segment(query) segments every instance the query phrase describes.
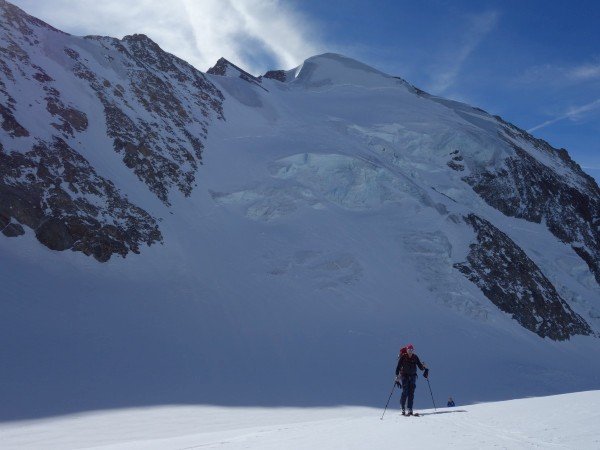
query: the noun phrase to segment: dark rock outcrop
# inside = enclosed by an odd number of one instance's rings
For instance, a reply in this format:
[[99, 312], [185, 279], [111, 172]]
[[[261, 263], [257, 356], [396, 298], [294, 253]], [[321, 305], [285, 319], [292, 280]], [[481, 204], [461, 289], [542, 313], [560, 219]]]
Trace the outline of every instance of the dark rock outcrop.
[[57, 138], [51, 145], [39, 144], [26, 153], [6, 153], [0, 144], [0, 216], [4, 222], [11, 219], [34, 230], [39, 241], [50, 249], [57, 250], [73, 249], [93, 256], [100, 261], [107, 261], [114, 253], [125, 257], [128, 252], [139, 253], [140, 244], [150, 245], [162, 239], [156, 220], [146, 212], [123, 197], [111, 182], [99, 176], [86, 160], [63, 140]]
[[66, 223], [59, 218], [51, 217], [43, 220], [36, 229], [36, 237], [40, 242], [52, 250], [56, 250], [60, 251], [68, 249], [72, 247], [74, 242], [74, 239], [69, 230]]
[[8, 237], [16, 237], [24, 234], [25, 232], [23, 228], [20, 224], [14, 223], [10, 223], [3, 228], [2, 231], [3, 234]]
[[461, 155], [459, 150], [456, 150], [450, 153], [450, 155], [451, 159], [448, 161], [447, 166], [456, 171], [463, 171], [466, 169], [465, 168], [462, 155]]
[[466, 262], [453, 265], [459, 271], [480, 288], [487, 298], [501, 310], [509, 314], [524, 327], [542, 337], [548, 337], [554, 340], [565, 340], [574, 335], [591, 335], [592, 330], [582, 317], [575, 313], [560, 296], [552, 284], [544, 275], [534, 262], [506, 235], [489, 222], [474, 214], [471, 214], [464, 219], [476, 232], [476, 242], [470, 245], [470, 250]]
[[286, 71], [282, 70], [273, 70], [266, 72], [263, 76], [264, 78], [273, 79], [281, 82], [285, 82], [287, 78]]
[[[29, 132], [16, 120], [10, 107], [10, 101], [7, 106], [0, 104], [0, 115], [2, 118], [2, 128], [9, 133], [10, 137], [22, 137], [29, 136]], [[0, 81], [0, 89], [2, 89], [2, 85]]]

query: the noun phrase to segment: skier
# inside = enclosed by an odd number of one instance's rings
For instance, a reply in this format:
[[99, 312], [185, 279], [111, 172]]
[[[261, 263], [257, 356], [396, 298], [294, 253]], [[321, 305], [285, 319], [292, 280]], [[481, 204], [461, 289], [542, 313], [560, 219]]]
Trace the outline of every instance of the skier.
[[456, 406], [454, 401], [452, 397], [450, 396], [447, 403], [447, 407], [454, 407]]
[[414, 392], [416, 387], [417, 367], [423, 372], [423, 377], [428, 378], [429, 369], [421, 362], [419, 358], [414, 352], [413, 344], [409, 344], [401, 350], [400, 357], [395, 371], [396, 377], [396, 385], [403, 388], [400, 401], [403, 415], [413, 416], [413, 406]]

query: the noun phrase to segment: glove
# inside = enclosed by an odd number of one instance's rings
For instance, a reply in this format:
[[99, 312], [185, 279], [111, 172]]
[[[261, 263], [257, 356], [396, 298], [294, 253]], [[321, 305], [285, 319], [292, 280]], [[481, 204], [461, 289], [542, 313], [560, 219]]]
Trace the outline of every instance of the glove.
[[396, 376], [395, 382], [395, 386], [398, 386], [396, 387], [401, 388], [401, 381], [400, 383], [401, 378], [398, 376], [397, 378]]
[[426, 368], [423, 374], [423, 376], [426, 380], [427, 379], [429, 374], [429, 370], [430, 369]]

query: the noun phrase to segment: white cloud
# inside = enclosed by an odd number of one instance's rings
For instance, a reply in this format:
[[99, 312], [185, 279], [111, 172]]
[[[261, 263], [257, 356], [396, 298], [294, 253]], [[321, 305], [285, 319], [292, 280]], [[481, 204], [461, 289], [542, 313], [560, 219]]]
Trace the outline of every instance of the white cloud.
[[267, 69], [295, 67], [308, 57], [323, 51], [323, 46], [319, 41], [317, 31], [300, 12], [278, 0], [137, 0], [133, 2], [116, 0], [12, 0], [15, 4], [31, 14], [66, 32], [79, 35], [90, 34], [108, 35], [120, 38], [128, 34], [141, 33], [146, 34], [164, 49], [186, 60], [204, 72], [222, 56], [253, 73], [263, 72]]
[[498, 20], [499, 14], [493, 10], [485, 13], [474, 15], [470, 17], [465, 31], [460, 36], [460, 41], [456, 44], [455, 48], [444, 57], [444, 62], [437, 65], [434, 69], [433, 80], [427, 89], [436, 94], [440, 94], [444, 93], [455, 84], [457, 78], [460, 73], [465, 62], [483, 40], [495, 27]]
[[565, 113], [531, 128], [527, 130], [530, 133], [565, 119], [577, 120], [583, 117], [588, 113], [600, 107], [600, 97], [594, 101], [588, 103], [584, 105], [569, 108]]
[[584, 64], [573, 68], [568, 72], [569, 78], [580, 81], [585, 81], [595, 79], [600, 79], [600, 62], [595, 64]]
[[594, 62], [583, 63], [573, 66], [546, 64], [529, 67], [525, 72], [516, 78], [516, 82], [527, 84], [534, 84], [561, 87], [573, 85], [596, 80], [600, 80], [600, 62], [597, 60]]

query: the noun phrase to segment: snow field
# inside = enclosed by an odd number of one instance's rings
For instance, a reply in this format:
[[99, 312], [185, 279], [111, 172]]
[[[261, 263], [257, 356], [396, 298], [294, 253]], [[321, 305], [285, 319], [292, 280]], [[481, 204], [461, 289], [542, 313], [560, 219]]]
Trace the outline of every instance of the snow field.
[[391, 448], [458, 449], [502, 448], [509, 449], [555, 448], [560, 449], [596, 449], [600, 447], [600, 390], [578, 393], [438, 409], [437, 413], [432, 410], [421, 410], [422, 417], [403, 417], [399, 414], [396, 394], [382, 421], [381, 416], [383, 409], [355, 407], [311, 408], [231, 408], [208, 406], [171, 406], [103, 411], [33, 421], [6, 423], [0, 426], [2, 449], [71, 449], [86, 448], [109, 449], [263, 449], [387, 449]]

